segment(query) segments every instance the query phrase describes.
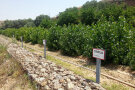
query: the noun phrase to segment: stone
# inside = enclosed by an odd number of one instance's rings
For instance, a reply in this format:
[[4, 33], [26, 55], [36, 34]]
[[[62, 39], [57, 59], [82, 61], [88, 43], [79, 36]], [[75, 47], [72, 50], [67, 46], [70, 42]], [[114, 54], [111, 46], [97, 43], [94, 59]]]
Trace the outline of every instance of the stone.
[[53, 80], [54, 78], [54, 76], [50, 76], [49, 80]]
[[90, 90], [92, 89], [88, 86], [87, 86], [83, 89], [86, 90]]
[[77, 86], [75, 86], [73, 90], [82, 90]]
[[30, 77], [31, 75], [34, 79], [35, 78], [38, 76], [36, 74], [30, 74]]
[[88, 85], [86, 82], [82, 82], [81, 85], [85, 86]]
[[61, 72], [63, 72], [65, 70], [62, 68], [58, 70]]
[[45, 72], [46, 70], [47, 69], [43, 68], [42, 67], [41, 72]]
[[73, 75], [73, 72], [69, 71], [68, 70], [67, 74], [72, 75]]
[[66, 76], [68, 74], [62, 73], [61, 76]]
[[60, 88], [61, 88], [61, 84], [56, 80], [54, 83], [54, 89], [56, 89], [56, 90]]
[[77, 79], [73, 76], [70, 76], [71, 81], [72, 80], [73, 80]]
[[59, 83], [59, 81], [55, 79], [51, 81], [53, 82], [51, 83]]
[[92, 84], [97, 87], [101, 87], [100, 84], [94, 83]]
[[59, 82], [61, 83], [65, 83], [65, 80], [64, 79], [60, 79]]
[[95, 86], [96, 89], [105, 90], [102, 86], [101, 88], [101, 85], [96, 83], [92, 83], [93, 85], [93, 89]]
[[63, 77], [60, 75], [56, 75], [55, 79], [56, 78], [57, 79], [61, 79]]
[[44, 68], [49, 64], [46, 63], [42, 63], [42, 65]]
[[40, 65], [39, 64], [38, 69], [42, 69], [42, 66]]
[[97, 88], [96, 87], [96, 86], [92, 84], [91, 83], [91, 88], [92, 90]]
[[52, 82], [49, 80], [46, 82], [49, 84]]
[[72, 81], [68, 78], [66, 78], [67, 83], [68, 82], [70, 82]]
[[49, 86], [47, 84], [45, 87], [45, 90], [51, 90]]
[[41, 86], [44, 86], [48, 83], [45, 81], [41, 83]]
[[44, 77], [40, 77], [39, 80], [41, 82], [45, 80], [45, 78]]
[[74, 88], [74, 84], [72, 82], [68, 82], [70, 83], [67, 83], [67, 88], [68, 90], [72, 90]]
[[58, 75], [56, 74], [58, 73], [54, 72], [52, 73], [53, 77], [56, 77]]
[[52, 66], [56, 66], [56, 64], [54, 63], [49, 64]]
[[63, 88], [59, 88], [58, 90], [65, 90]]

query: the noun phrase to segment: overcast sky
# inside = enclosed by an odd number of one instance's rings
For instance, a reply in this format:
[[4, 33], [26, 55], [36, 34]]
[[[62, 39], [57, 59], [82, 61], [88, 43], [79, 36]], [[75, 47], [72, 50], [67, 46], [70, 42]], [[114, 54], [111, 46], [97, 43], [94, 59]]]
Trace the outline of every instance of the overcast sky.
[[[74, 6], [78, 7], [83, 5], [86, 1], [92, 1], [90, 0], [0, 0], [0, 20], [4, 20], [8, 19], [10, 20], [21, 19], [25, 19], [30, 18], [35, 19], [35, 17], [41, 14], [49, 15], [49, 16], [53, 17], [59, 14], [59, 12], [61, 12], [65, 10], [67, 8], [74, 7]], [[99, 0], [98, 0], [96, 1], [101, 1]]]

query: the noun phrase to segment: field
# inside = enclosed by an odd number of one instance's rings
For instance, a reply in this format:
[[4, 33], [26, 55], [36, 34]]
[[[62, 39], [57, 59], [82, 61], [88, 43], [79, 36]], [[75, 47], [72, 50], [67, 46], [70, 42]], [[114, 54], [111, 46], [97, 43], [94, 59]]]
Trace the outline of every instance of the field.
[[[79, 65], [93, 69], [96, 69], [95, 64], [96, 59], [92, 57], [92, 49], [95, 48], [106, 50], [106, 59], [102, 61], [102, 69], [101, 67], [102, 72], [109, 75], [134, 85], [135, 83], [134, 77], [135, 73], [135, 9], [134, 5], [130, 5], [131, 3], [129, 0], [128, 4], [121, 2], [112, 2], [114, 3], [106, 2], [102, 2], [104, 1], [98, 2], [94, 0], [90, 2], [89, 1], [84, 4], [79, 8], [75, 7], [69, 8], [62, 12], [56, 17], [52, 18], [47, 15], [41, 15], [37, 16], [35, 20], [30, 19], [14, 20], [8, 20], [4, 21], [2, 25], [0, 25], [0, 34], [9, 37], [11, 41], [20, 45], [21, 37], [23, 38], [24, 48], [29, 50], [32, 52], [37, 54], [41, 56], [43, 55], [43, 40], [46, 40], [47, 52], [47, 59], [49, 59], [57, 64], [59, 64], [66, 68], [67, 68], [73, 71], [77, 74], [81, 74], [83, 77], [94, 80], [96, 79], [92, 77], [96, 74], [91, 74], [91, 77], [87, 76], [90, 74], [86, 71], [82, 72], [77, 68], [58, 59], [61, 58], [69, 62], [73, 62]], [[109, 87], [107, 83], [111, 83], [112, 82], [102, 76], [101, 82], [103, 87], [109, 90], [126, 90], [131, 89], [119, 84], [112, 84]], [[74, 67], [74, 70], [70, 67]], [[88, 75], [84, 75], [87, 73]]]

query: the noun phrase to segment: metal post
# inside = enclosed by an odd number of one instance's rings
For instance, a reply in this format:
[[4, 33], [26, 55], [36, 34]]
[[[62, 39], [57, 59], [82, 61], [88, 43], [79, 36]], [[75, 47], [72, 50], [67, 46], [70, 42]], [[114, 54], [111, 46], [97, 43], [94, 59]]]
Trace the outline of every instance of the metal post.
[[13, 37], [12, 41], [14, 42], [15, 41], [14, 34]]
[[21, 45], [23, 49], [23, 37], [21, 35], [21, 41], [22, 45]]
[[44, 50], [44, 58], [46, 58], [46, 40], [43, 40]]
[[96, 83], [98, 83], [99, 85], [100, 81], [100, 73], [101, 61], [100, 59], [96, 59]]
[[14, 34], [13, 37], [14, 39]]

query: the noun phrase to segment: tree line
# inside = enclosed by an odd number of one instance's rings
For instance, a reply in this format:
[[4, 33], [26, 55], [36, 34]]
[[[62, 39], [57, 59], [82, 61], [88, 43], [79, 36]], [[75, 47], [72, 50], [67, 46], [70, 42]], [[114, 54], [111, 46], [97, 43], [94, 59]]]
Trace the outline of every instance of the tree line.
[[114, 21], [118, 21], [119, 16], [124, 16], [129, 24], [132, 24], [135, 28], [135, 7], [126, 5], [125, 3], [121, 3], [120, 5], [114, 3], [104, 2], [98, 2], [94, 0], [90, 2], [89, 1], [87, 2], [79, 8], [75, 7], [69, 8], [64, 11], [65, 12], [60, 12], [58, 16], [53, 18], [49, 18], [51, 17], [47, 15], [40, 15], [35, 18], [35, 20], [30, 19], [8, 20], [4, 21], [4, 22], [1, 27], [1, 29], [12, 28], [29, 27], [38, 27], [38, 26], [46, 28], [50, 28], [51, 26], [56, 24], [61, 26], [65, 25], [76, 24], [82, 23], [86, 25], [89, 25], [96, 24], [99, 19], [100, 21], [101, 17], [102, 17], [106, 18], [109, 22], [110, 21], [110, 17], [112, 17]]

